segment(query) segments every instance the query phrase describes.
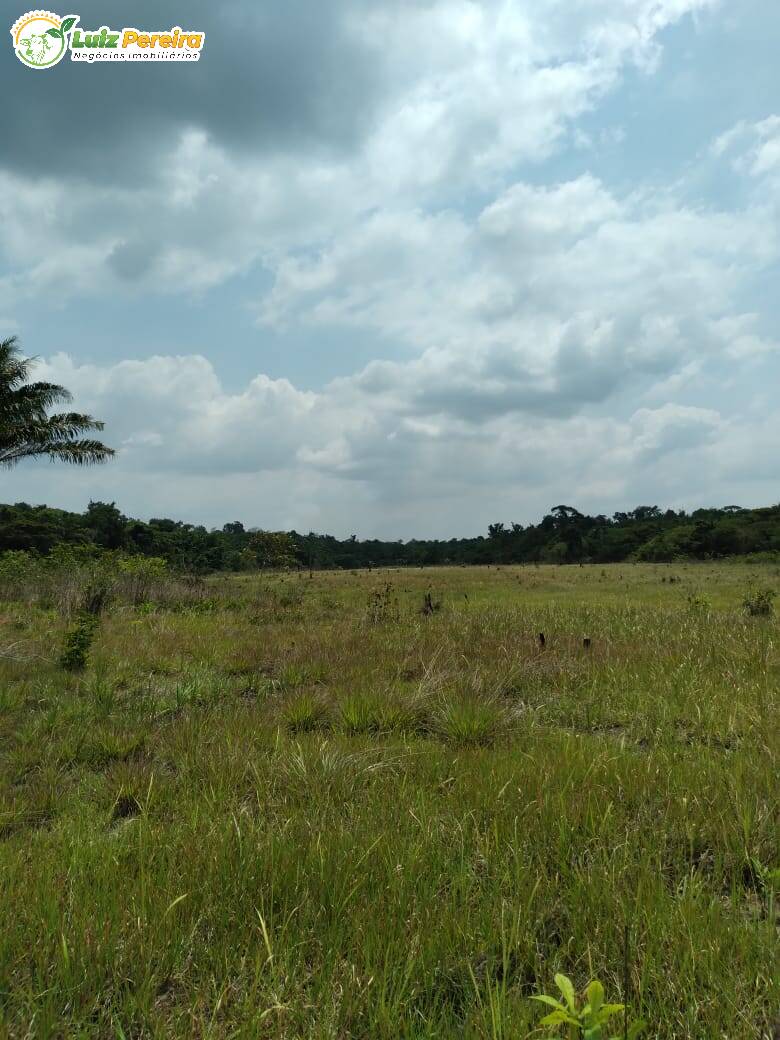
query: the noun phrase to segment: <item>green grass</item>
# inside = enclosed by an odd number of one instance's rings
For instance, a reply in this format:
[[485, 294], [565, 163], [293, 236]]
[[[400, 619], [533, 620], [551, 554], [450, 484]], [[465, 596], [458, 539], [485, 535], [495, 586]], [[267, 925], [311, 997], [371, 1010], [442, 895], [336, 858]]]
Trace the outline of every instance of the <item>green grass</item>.
[[[84, 673], [63, 672], [57, 661], [69, 622], [45, 604], [0, 604], [0, 649], [14, 644], [13, 657], [0, 657], [0, 1037], [482, 1038], [500, 1040], [532, 1036], [541, 1013], [529, 996], [554, 990], [554, 974], [564, 972], [581, 990], [594, 976], [659, 1038], [743, 1040], [769, 1036], [780, 1009], [780, 895], [769, 879], [780, 865], [778, 814], [780, 628], [776, 618], [748, 617], [741, 604], [750, 586], [780, 586], [771, 565], [518, 567], [237, 578], [214, 581], [209, 611], [172, 603], [138, 609], [120, 605], [103, 618]], [[390, 582], [395, 609], [378, 615], [373, 594]], [[428, 618], [419, 613], [429, 589], [442, 608]], [[623, 968], [625, 925], [630, 933], [628, 989]]]

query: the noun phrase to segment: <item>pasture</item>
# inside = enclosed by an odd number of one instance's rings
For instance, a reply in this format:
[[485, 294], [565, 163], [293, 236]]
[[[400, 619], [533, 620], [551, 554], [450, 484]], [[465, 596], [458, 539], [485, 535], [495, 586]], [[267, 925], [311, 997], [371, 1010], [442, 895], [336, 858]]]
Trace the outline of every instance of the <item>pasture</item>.
[[553, 992], [555, 972], [569, 974], [579, 991], [594, 977], [659, 1039], [744, 1040], [772, 1036], [780, 1009], [778, 785], [780, 630], [776, 617], [749, 616], [741, 605], [750, 586], [780, 586], [777, 565], [738, 563], [416, 570], [237, 576], [154, 587], [140, 603], [118, 596], [101, 614], [85, 670], [69, 672], [58, 661], [73, 606], [55, 591], [5, 589], [0, 607], [0, 929], [0, 1037], [136, 1037], [497, 1040], [548, 1036], [532, 994]]

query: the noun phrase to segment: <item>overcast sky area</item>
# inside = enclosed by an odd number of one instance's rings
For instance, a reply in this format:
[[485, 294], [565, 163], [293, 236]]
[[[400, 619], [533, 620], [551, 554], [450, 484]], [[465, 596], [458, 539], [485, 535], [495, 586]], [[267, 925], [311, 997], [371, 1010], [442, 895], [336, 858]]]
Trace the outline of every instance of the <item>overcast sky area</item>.
[[495, 521], [532, 522], [558, 503], [604, 514], [636, 506], [765, 505], [780, 501], [780, 5], [774, 0], [267, 0], [112, 3], [74, 5], [83, 28], [189, 29], [207, 33], [200, 63], [119, 66], [64, 62], [40, 73], [15, 58], [7, 32], [0, 67], [0, 336], [18, 334], [24, 353], [40, 356], [38, 375], [70, 387], [77, 408], [105, 420], [104, 439], [120, 452], [109, 465], [79, 471], [40, 460], [0, 473], [0, 498], [83, 510], [90, 499], [113, 501], [129, 516], [168, 516], [213, 527], [238, 518], [248, 526], [396, 538], [479, 534]]

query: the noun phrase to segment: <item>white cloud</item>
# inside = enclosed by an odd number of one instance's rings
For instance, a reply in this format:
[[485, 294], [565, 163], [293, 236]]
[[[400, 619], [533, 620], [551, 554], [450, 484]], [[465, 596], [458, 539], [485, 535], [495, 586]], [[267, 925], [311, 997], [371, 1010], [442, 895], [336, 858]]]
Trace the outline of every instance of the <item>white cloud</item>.
[[[313, 392], [262, 374], [230, 393], [196, 340], [189, 355], [90, 366], [64, 354], [48, 359], [44, 374], [74, 389], [79, 406], [108, 420], [107, 439], [122, 449], [117, 463], [99, 471], [53, 477], [47, 497], [65, 504], [77, 496], [132, 498], [135, 510], [222, 521], [232, 515], [268, 524], [391, 534], [477, 531], [500, 515], [529, 520], [558, 500], [598, 509], [653, 498], [664, 504], [757, 474], [751, 487], [764, 490], [775, 468], [751, 461], [751, 437], [768, 438], [775, 428], [728, 402], [704, 408], [696, 389], [711, 365], [769, 365], [777, 346], [748, 289], [780, 256], [777, 216], [780, 182], [780, 116], [738, 125], [714, 142], [710, 162], [734, 168], [745, 188], [741, 207], [706, 205], [688, 196], [684, 179], [672, 189], [643, 184], [621, 191], [586, 169], [599, 147], [599, 132], [579, 125], [629, 69], [658, 73], [661, 32], [680, 19], [718, 6], [710, 0], [483, 0], [344, 4], [350, 45], [374, 62], [371, 105], [346, 97], [360, 111], [336, 146], [327, 137], [327, 118], [306, 129], [307, 149], [294, 149], [283, 134], [275, 146], [226, 138], [205, 114], [150, 140], [148, 164], [136, 179], [27, 175], [0, 168], [0, 244], [9, 272], [0, 278], [0, 310], [24, 332], [26, 309], [66, 300], [171, 294], [185, 308], [191, 295], [208, 295], [243, 274], [263, 333], [294, 332], [315, 341], [324, 329], [364, 338], [375, 360]], [[551, 176], [543, 164], [573, 146], [579, 173]], [[20, 497], [41, 478], [35, 466], [13, 475]]]
[[[427, 3], [344, 4], [333, 15], [350, 44], [372, 62], [381, 90], [373, 116], [349, 153], [311, 147], [304, 159], [284, 147], [252, 149], [252, 127], [246, 126], [245, 149], [226, 149], [211, 132], [212, 105], [202, 106], [202, 126], [190, 109], [174, 132], [147, 124], [137, 147], [144, 157], [137, 179], [114, 178], [107, 188], [98, 165], [93, 177], [57, 178], [55, 148], [47, 177], [0, 170], [0, 244], [14, 273], [0, 281], [0, 309], [46, 292], [59, 299], [75, 294], [128, 289], [182, 293], [206, 291], [261, 261], [273, 269], [294, 262], [296, 250], [309, 251], [357, 231], [370, 211], [407, 212], [459, 202], [473, 190], [496, 192], [517, 164], [544, 161], [579, 131], [574, 122], [616, 84], [627, 65], [651, 66], [659, 32], [685, 15], [713, 6], [712, 0], [548, 0], [529, 7], [516, 0], [433, 0]], [[286, 69], [277, 91], [300, 89]], [[355, 96], [341, 102], [359, 108], [363, 99]], [[136, 122], [128, 120], [127, 133], [135, 132]]]
[[[745, 487], [768, 500], [780, 467], [755, 450], [756, 443], [777, 433], [759, 415], [725, 417], [714, 409], [675, 403], [641, 408], [623, 418], [581, 414], [564, 419], [502, 414], [477, 425], [452, 415], [410, 417], [403, 395], [377, 398], [357, 379], [337, 381], [319, 393], [301, 393], [284, 380], [255, 379], [235, 394], [224, 391], [209, 362], [199, 357], [158, 358], [106, 366], [79, 366], [60, 354], [45, 364], [42, 375], [64, 381], [76, 391], [76, 406], [110, 418], [105, 439], [121, 448], [118, 460], [99, 470], [69, 473], [51, 469], [47, 482], [60, 505], [84, 506], [89, 497], [115, 498], [127, 509], [128, 488], [132, 489], [133, 511], [146, 515], [175, 515], [218, 525], [235, 516], [248, 523], [389, 536], [476, 533], [497, 517], [528, 521], [560, 500], [601, 511], [642, 500], [674, 505], [707, 501], [715, 485], [722, 497], [739, 500]], [[29, 498], [43, 463], [15, 472], [15, 498]]]
[[91, 414], [111, 417], [109, 439], [120, 448], [123, 466], [132, 471], [151, 470], [170, 472], [259, 472], [283, 468], [291, 464], [310, 423], [314, 438], [322, 428], [312, 416], [317, 404], [317, 395], [297, 390], [286, 380], [257, 375], [240, 394], [225, 394], [210, 361], [201, 356], [153, 357], [144, 361], [123, 361], [111, 366], [78, 365], [69, 357], [60, 353], [39, 368], [41, 377], [67, 386], [77, 398], [82, 409]]
[[765, 119], [754, 123], [742, 121], [720, 135], [714, 140], [711, 151], [718, 158], [730, 153], [734, 167], [741, 172], [757, 178], [777, 175], [780, 171], [780, 115], [771, 115]]
[[313, 330], [322, 325], [348, 325], [404, 343], [418, 356], [412, 361], [376, 361], [356, 378], [365, 393], [395, 398], [413, 413], [446, 412], [479, 422], [506, 411], [569, 415], [586, 403], [604, 401], [627, 385], [668, 379], [700, 358], [745, 358], [775, 350], [777, 345], [759, 332], [759, 315], [740, 309], [742, 291], [754, 275], [777, 257], [777, 232], [760, 211], [724, 212], [693, 209], [680, 200], [640, 193], [619, 199], [591, 175], [542, 189], [522, 182], [511, 185], [472, 219], [448, 210], [433, 215], [415, 211], [379, 212], [314, 255], [287, 260], [279, 266], [274, 287], [261, 306], [261, 319], [266, 323], [307, 322]]

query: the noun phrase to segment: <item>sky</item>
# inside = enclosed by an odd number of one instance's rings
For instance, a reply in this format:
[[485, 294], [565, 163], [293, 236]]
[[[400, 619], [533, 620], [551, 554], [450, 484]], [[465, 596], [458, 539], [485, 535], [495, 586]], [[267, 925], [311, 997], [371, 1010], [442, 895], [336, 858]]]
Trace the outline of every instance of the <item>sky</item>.
[[271, 0], [90, 2], [71, 8], [82, 26], [206, 32], [200, 62], [121, 66], [63, 62], [43, 72], [20, 64], [7, 35], [0, 74], [0, 336], [17, 335], [24, 353], [40, 358], [36, 375], [68, 386], [77, 408], [105, 421], [104, 440], [119, 451], [109, 465], [79, 470], [39, 459], [0, 473], [0, 498], [82, 510], [90, 500], [113, 501], [129, 516], [167, 516], [212, 527], [239, 519], [248, 526], [396, 539], [475, 535], [495, 521], [532, 523], [558, 503], [601, 514], [647, 504], [689, 509], [709, 505], [767, 505], [780, 501], [780, 62], [780, 6], [773, 0]]

